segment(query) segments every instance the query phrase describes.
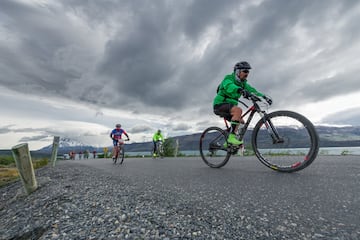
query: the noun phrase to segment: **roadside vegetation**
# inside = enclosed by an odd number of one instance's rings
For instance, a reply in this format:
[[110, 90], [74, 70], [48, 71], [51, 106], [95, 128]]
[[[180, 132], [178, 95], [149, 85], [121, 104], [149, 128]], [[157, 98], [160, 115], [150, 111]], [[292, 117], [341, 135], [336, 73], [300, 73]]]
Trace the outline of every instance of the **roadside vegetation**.
[[[19, 179], [19, 174], [17, 169], [16, 166], [14, 158], [11, 156], [0, 155], [0, 187], [4, 186], [10, 183]], [[37, 169], [47, 165], [49, 160], [47, 159], [49, 158], [33, 158], [32, 161], [34, 169]]]

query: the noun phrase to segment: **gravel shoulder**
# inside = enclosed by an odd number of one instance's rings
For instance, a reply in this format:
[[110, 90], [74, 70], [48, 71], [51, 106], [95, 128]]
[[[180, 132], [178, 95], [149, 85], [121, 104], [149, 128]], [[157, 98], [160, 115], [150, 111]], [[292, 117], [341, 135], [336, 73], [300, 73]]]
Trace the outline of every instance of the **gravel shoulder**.
[[[156, 190], [150, 187], [145, 191], [140, 189], [125, 177], [114, 177], [95, 169], [74, 163], [60, 164], [53, 168], [48, 166], [36, 171], [36, 175], [39, 187], [32, 195], [26, 196], [20, 181], [0, 189], [1, 196], [0, 215], [1, 222], [0, 233], [0, 239], [196, 239], [217, 239], [225, 234], [225, 229], [220, 229], [217, 225], [211, 226], [211, 220], [207, 220], [206, 214], [212, 214], [206, 210], [202, 210], [192, 204], [191, 198], [182, 194], [171, 193], [164, 189]], [[194, 216], [194, 212], [205, 211], [205, 215]]]

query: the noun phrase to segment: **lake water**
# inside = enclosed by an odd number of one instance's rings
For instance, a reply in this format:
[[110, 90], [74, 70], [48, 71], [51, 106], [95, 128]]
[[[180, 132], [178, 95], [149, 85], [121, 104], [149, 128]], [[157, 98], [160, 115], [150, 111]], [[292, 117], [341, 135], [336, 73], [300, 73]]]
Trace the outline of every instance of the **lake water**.
[[[319, 149], [319, 155], [360, 155], [360, 147], [323, 147]], [[200, 156], [200, 154], [199, 150], [195, 150], [191, 151], [180, 151], [181, 154], [183, 154], [187, 156]], [[126, 152], [126, 155], [133, 156], [149, 156], [150, 154], [150, 152]]]

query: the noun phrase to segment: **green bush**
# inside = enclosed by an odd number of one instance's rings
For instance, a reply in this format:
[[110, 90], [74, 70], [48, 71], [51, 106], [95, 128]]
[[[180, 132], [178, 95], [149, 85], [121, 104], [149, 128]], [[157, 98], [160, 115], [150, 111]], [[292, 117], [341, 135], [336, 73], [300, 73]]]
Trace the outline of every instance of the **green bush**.
[[[13, 157], [11, 156], [0, 156], [0, 166], [4, 168], [12, 167], [16, 167], [15, 161]], [[39, 159], [32, 159], [32, 161], [34, 169], [38, 169], [39, 168], [47, 165], [49, 160], [47, 159], [49, 158], [43, 158]]]
[[348, 150], [343, 150], [341, 153], [341, 155], [345, 156], [343, 155], [349, 155], [350, 153], [350, 151]]
[[169, 139], [165, 139], [163, 146], [164, 150], [164, 155], [167, 157], [174, 156], [175, 154], [175, 143], [173, 138], [167, 138]]
[[43, 159], [38, 159], [32, 160], [33, 165], [34, 169], [37, 169], [47, 165], [49, 160], [46, 158], [41, 158]]
[[0, 156], [0, 165], [8, 165], [15, 164], [15, 161], [12, 156]]

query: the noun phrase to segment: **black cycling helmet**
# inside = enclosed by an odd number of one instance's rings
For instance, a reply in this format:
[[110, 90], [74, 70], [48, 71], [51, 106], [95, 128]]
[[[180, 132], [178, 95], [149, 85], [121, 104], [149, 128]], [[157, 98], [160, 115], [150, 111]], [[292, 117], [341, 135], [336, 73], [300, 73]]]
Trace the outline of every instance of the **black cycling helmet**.
[[121, 124], [116, 124], [115, 128], [116, 127], [117, 128], [121, 128]]
[[251, 69], [251, 67], [249, 63], [245, 61], [240, 62], [236, 63], [234, 67], [234, 71], [238, 69]]

